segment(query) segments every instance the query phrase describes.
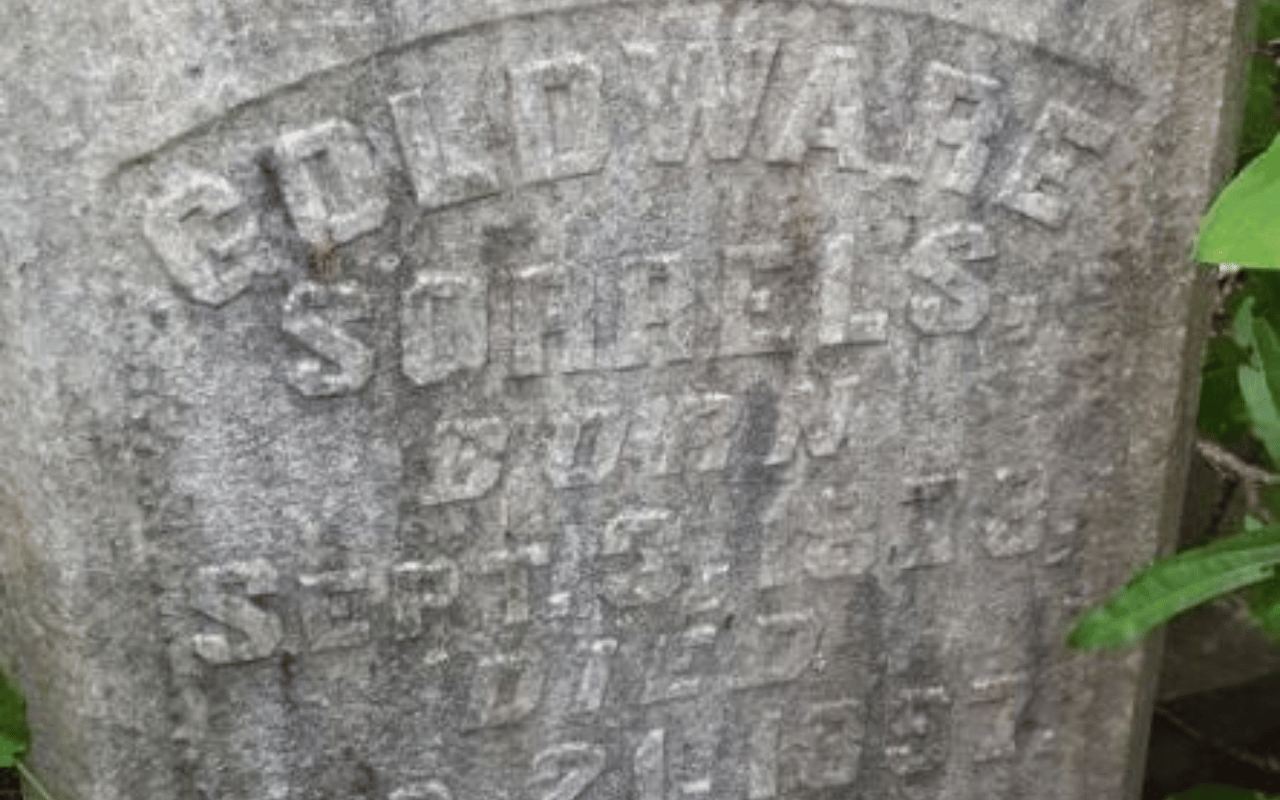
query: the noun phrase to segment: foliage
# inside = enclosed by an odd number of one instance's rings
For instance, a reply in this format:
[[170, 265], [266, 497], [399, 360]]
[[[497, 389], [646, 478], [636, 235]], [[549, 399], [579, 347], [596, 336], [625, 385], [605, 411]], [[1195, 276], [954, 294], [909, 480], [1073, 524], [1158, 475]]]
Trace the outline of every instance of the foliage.
[[[1263, 449], [1263, 467], [1274, 472], [1280, 467], [1280, 322], [1280, 200], [1280, 126], [1276, 93], [1280, 72], [1273, 55], [1260, 52], [1254, 59], [1241, 151], [1247, 155], [1270, 139], [1270, 147], [1246, 166], [1218, 196], [1201, 222], [1195, 254], [1200, 262], [1248, 265], [1245, 288], [1230, 298], [1226, 310], [1231, 324], [1209, 342], [1203, 367], [1201, 402], [1197, 423], [1201, 434], [1228, 447], [1255, 444]], [[1135, 575], [1102, 606], [1085, 614], [1068, 635], [1068, 644], [1081, 649], [1127, 645], [1182, 611], [1225, 593], [1246, 587], [1251, 611], [1264, 628], [1280, 637], [1280, 578], [1275, 575], [1280, 559], [1280, 525], [1265, 526], [1255, 520], [1242, 532], [1160, 560]], [[1280, 0], [1270, 0], [1261, 7], [1257, 41], [1264, 44], [1280, 38]], [[1273, 487], [1260, 495], [1270, 517], [1280, 520], [1280, 491]]]
[[1280, 800], [1275, 796], [1240, 788], [1214, 784], [1207, 784], [1169, 797], [1165, 800]]
[[0, 671], [0, 768], [16, 768], [26, 783], [41, 800], [51, 800], [47, 791], [33, 773], [23, 764], [22, 757], [29, 747], [30, 735], [26, 719], [26, 705], [24, 697], [7, 675]]

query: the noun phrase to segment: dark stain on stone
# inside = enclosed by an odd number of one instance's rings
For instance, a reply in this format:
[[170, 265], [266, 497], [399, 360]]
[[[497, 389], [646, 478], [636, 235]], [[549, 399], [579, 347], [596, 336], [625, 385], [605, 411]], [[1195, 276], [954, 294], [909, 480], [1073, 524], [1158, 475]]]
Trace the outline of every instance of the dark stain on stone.
[[485, 226], [482, 231], [483, 240], [480, 249], [480, 257], [483, 263], [490, 265], [499, 265], [511, 263], [517, 256], [527, 253], [537, 241], [537, 233], [528, 219], [519, 219], [508, 225]]

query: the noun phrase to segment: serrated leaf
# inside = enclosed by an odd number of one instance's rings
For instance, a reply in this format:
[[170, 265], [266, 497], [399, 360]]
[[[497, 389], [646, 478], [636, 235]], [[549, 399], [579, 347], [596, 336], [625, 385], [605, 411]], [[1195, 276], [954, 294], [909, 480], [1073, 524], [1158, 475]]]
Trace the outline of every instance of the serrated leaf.
[[1165, 800], [1277, 800], [1274, 796], [1252, 790], [1217, 784], [1205, 784], [1177, 794], [1168, 796]]
[[1201, 221], [1196, 248], [1196, 259], [1204, 263], [1230, 263], [1262, 269], [1280, 269], [1280, 216], [1274, 212], [1280, 205], [1280, 135], [1272, 141], [1266, 152], [1253, 161], [1222, 191]]
[[1271, 578], [1280, 559], [1280, 525], [1272, 525], [1255, 531], [1249, 531], [1162, 559], [1138, 573], [1102, 606], [1085, 614], [1068, 635], [1068, 644], [1076, 648], [1118, 647], [1131, 644], [1159, 624], [1188, 609], [1215, 597]]
[[12, 768], [28, 748], [30, 736], [26, 721], [25, 708], [25, 700], [8, 676], [0, 671], [0, 768]]
[[1273, 464], [1280, 464], [1280, 414], [1269, 386], [1266, 375], [1262, 371], [1249, 366], [1240, 366], [1238, 370], [1241, 392], [1248, 411], [1251, 431], [1264, 445]]

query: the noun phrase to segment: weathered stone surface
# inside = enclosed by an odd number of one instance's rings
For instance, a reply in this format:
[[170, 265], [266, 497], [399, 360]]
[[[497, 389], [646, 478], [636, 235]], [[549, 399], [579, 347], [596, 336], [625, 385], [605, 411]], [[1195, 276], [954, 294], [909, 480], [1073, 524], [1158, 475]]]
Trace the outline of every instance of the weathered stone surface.
[[1073, 616], [1154, 553], [1176, 521], [1198, 347], [1187, 247], [1197, 214], [1231, 160], [1230, 97], [1247, 12], [1226, 0], [573, 3], [553, 0], [30, 4], [8, 1], [0, 37], [0, 237], [0, 423], [3, 427], [4, 653], [32, 697], [36, 766], [61, 798], [619, 798], [1111, 798], [1130, 794], [1140, 767], [1151, 653], [1073, 657], [1059, 643]]

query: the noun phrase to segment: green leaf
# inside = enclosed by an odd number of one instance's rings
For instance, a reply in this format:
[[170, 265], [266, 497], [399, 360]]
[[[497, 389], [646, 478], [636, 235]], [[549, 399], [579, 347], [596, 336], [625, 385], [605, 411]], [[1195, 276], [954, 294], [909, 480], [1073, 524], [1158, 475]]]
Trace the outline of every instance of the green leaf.
[[1216, 784], [1205, 784], [1184, 792], [1168, 796], [1165, 800], [1277, 800], [1274, 796], [1261, 793], [1257, 791]]
[[14, 767], [18, 760], [27, 750], [30, 738], [25, 715], [25, 700], [8, 676], [0, 671], [0, 768]]
[[1277, 117], [1275, 85], [1280, 77], [1280, 70], [1272, 59], [1256, 53], [1251, 60], [1249, 72], [1243, 126], [1238, 150], [1245, 164], [1267, 148], [1269, 144], [1280, 130], [1280, 121]]
[[1138, 573], [1102, 606], [1085, 614], [1068, 635], [1068, 644], [1076, 648], [1118, 647], [1133, 643], [1157, 625], [1194, 606], [1225, 593], [1272, 578], [1280, 558], [1280, 525], [1272, 525], [1253, 531], [1249, 531], [1162, 559]]
[[1232, 317], [1232, 337], [1239, 346], [1250, 352], [1256, 350], [1256, 338], [1254, 332], [1254, 311], [1257, 298], [1252, 296], [1247, 296], [1236, 309]]
[[1205, 263], [1232, 263], [1256, 268], [1280, 269], [1280, 215], [1274, 212], [1280, 206], [1280, 137], [1276, 137], [1264, 154], [1249, 164], [1221, 193], [1201, 221], [1196, 250], [1196, 259]]
[[1246, 594], [1250, 611], [1257, 622], [1270, 634], [1280, 637], [1280, 577], [1274, 577], [1249, 587]]
[[1228, 336], [1216, 336], [1208, 342], [1204, 366], [1202, 370], [1200, 400], [1197, 421], [1197, 427], [1208, 436], [1219, 442], [1230, 445], [1240, 440], [1248, 428], [1248, 413], [1240, 389], [1238, 377], [1238, 367], [1250, 363], [1249, 352]]
[[1258, 369], [1243, 365], [1238, 368], [1240, 387], [1248, 412], [1251, 430], [1264, 445], [1273, 464], [1280, 464], [1280, 410], [1278, 410], [1265, 373]]

